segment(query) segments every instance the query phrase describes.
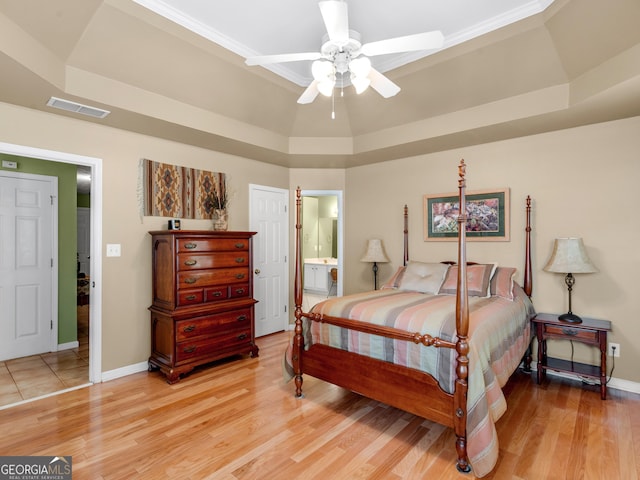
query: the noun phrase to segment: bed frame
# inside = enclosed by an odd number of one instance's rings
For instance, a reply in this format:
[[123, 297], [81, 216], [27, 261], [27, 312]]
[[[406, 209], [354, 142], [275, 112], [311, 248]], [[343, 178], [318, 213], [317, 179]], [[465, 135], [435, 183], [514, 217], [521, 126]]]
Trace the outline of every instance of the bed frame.
[[[370, 398], [452, 428], [456, 434], [457, 470], [467, 473], [471, 470], [467, 454], [466, 423], [467, 418], [468, 358], [469, 346], [468, 342], [469, 312], [466, 267], [466, 215], [462, 213], [458, 218], [458, 260], [459, 270], [456, 301], [456, 327], [458, 339], [455, 344], [432, 336], [408, 332], [390, 327], [366, 324], [353, 320], [302, 312], [302, 300], [303, 296], [301, 246], [301, 192], [299, 187], [296, 192], [296, 255], [294, 293], [295, 297], [295, 322], [292, 357], [296, 397], [302, 397], [303, 374], [307, 374]], [[303, 317], [345, 328], [398, 340], [403, 340], [430, 347], [455, 349], [457, 353], [456, 380], [454, 393], [450, 394], [441, 389], [436, 380], [427, 373], [320, 344], [314, 344], [305, 351], [302, 323]], [[530, 297], [532, 289], [530, 235], [530, 222], [531, 200], [527, 196], [526, 209], [526, 237], [524, 281], [523, 289]], [[466, 166], [463, 159], [458, 168], [458, 181], [460, 212], [465, 212]], [[404, 214], [404, 264], [408, 262], [408, 213], [405, 205]], [[429, 398], [428, 402], [415, 400], [417, 398]]]

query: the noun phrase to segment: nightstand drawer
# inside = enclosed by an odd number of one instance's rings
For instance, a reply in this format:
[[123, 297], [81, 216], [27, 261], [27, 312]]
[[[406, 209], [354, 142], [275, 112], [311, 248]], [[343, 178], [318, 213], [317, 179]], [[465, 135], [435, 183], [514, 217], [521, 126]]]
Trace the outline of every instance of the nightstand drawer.
[[566, 339], [571, 338], [575, 338], [581, 341], [597, 344], [599, 340], [598, 331], [593, 330], [589, 330], [567, 326], [553, 325], [545, 324], [544, 327], [545, 334], [550, 335], [560, 336]]

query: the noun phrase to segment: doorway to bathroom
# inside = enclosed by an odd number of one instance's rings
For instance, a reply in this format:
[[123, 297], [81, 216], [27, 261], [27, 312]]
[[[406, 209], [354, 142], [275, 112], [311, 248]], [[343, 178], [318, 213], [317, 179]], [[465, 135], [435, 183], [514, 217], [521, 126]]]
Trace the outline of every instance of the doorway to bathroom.
[[343, 296], [343, 251], [344, 245], [343, 206], [343, 192], [331, 190], [303, 190], [301, 194], [302, 198], [302, 251], [303, 273], [303, 308], [307, 309], [319, 301], [331, 296]]

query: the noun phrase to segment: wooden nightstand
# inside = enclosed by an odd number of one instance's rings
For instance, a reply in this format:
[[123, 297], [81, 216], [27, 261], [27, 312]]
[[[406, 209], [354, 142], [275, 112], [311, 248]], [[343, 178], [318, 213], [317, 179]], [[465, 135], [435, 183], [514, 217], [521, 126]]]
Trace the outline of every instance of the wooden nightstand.
[[[545, 379], [547, 369], [570, 373], [599, 380], [602, 400], [606, 399], [606, 367], [607, 345], [607, 332], [611, 331], [611, 322], [607, 320], [599, 320], [582, 317], [582, 323], [577, 324], [560, 321], [557, 315], [553, 314], [539, 313], [532, 319], [535, 329], [538, 346], [537, 377], [537, 383], [541, 384]], [[596, 366], [554, 358], [547, 356], [547, 339], [566, 340], [572, 340], [599, 348], [600, 352], [600, 365]]]

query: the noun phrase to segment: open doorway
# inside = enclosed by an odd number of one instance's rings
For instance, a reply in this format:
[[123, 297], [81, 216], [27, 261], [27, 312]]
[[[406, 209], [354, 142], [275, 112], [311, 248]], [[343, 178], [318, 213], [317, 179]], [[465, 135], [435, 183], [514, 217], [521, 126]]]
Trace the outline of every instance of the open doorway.
[[302, 252], [303, 284], [303, 307], [306, 311], [317, 302], [331, 296], [343, 296], [343, 255], [344, 241], [343, 234], [344, 230], [343, 221], [343, 192], [335, 190], [303, 190], [301, 194], [302, 198]]
[[[100, 282], [95, 281], [101, 277], [101, 231], [102, 193], [101, 184], [102, 166], [101, 159], [62, 152], [45, 150], [36, 148], [4, 143], [0, 143], [0, 153], [14, 156], [47, 161], [56, 163], [71, 164], [85, 168], [90, 172], [91, 192], [90, 190], [91, 212], [89, 222], [90, 233], [89, 262], [91, 273], [91, 280], [88, 286], [91, 300], [88, 306], [88, 313], [91, 323], [87, 345], [89, 349], [89, 360], [88, 383], [93, 383], [101, 381], [101, 292]], [[76, 215], [75, 207], [72, 212], [66, 212], [67, 215]], [[57, 314], [57, 304], [56, 311], [52, 311], [52, 315]], [[76, 286], [74, 281], [73, 289], [75, 293]], [[64, 349], [66, 345], [58, 346]]]

